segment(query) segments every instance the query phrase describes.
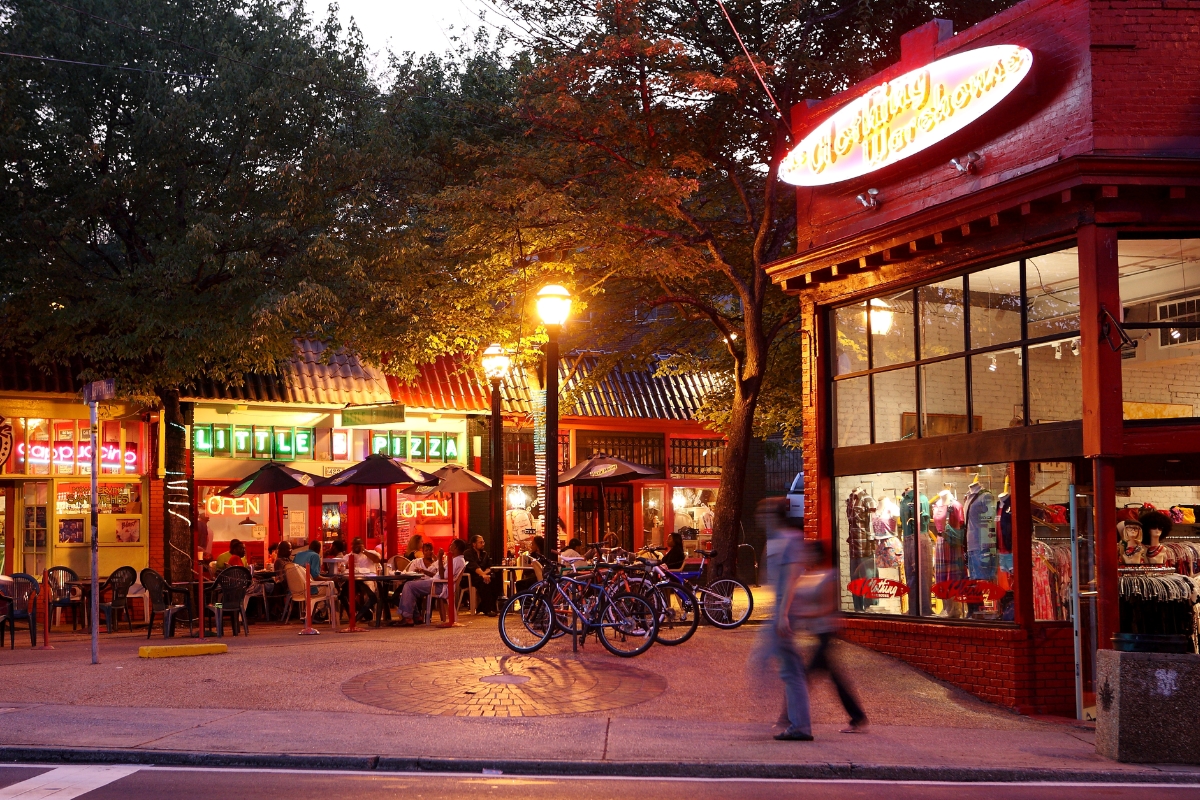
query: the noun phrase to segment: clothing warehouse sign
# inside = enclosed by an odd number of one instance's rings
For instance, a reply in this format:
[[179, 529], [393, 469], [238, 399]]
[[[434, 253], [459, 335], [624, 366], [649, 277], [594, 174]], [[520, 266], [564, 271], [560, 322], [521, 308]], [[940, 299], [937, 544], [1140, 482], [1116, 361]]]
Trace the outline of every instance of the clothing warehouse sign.
[[994, 45], [956, 54], [878, 85], [824, 120], [782, 160], [780, 178], [797, 186], [822, 186], [856, 178], [898, 162], [940, 142], [983, 116], [1016, 88], [1032, 67], [1032, 52], [1017, 45]]

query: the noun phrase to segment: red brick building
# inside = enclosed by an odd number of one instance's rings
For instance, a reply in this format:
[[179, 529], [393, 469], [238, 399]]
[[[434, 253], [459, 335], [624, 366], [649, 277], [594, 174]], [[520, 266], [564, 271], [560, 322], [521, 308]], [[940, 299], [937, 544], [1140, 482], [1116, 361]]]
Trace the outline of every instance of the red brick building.
[[[1137, 624], [1122, 619], [1122, 569], [1192, 574], [1200, 551], [1195, 505], [1200, 504], [1200, 88], [1200, 3], [1151, 0], [1029, 0], [957, 34], [937, 19], [903, 36], [900, 62], [832, 98], [794, 108], [793, 128], [803, 140], [786, 162], [785, 177], [797, 185], [799, 251], [769, 270], [803, 307], [808, 534], [830, 543], [841, 577], [849, 638], [906, 660], [986, 699], [1031, 712], [1076, 713], [1073, 625], [1081, 634], [1082, 707], [1090, 706], [1094, 651]], [[1165, 541], [1124, 527], [1128, 541], [1118, 542], [1118, 510], [1150, 503], [1179, 519]]]

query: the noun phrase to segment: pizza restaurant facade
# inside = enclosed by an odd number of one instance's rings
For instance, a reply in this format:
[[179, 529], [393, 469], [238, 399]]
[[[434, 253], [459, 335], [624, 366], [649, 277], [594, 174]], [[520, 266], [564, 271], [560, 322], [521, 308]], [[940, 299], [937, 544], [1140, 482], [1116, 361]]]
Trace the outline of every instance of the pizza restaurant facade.
[[[793, 110], [798, 145], [785, 159], [780, 176], [797, 186], [799, 252], [768, 269], [802, 307], [807, 533], [828, 542], [841, 575], [847, 637], [905, 660], [986, 699], [1030, 712], [1086, 715], [1094, 702], [1094, 653], [1129, 634], [1192, 634], [1182, 622], [1129, 614], [1138, 601], [1126, 576], [1177, 584], [1198, 572], [1200, 486], [1200, 123], [1194, 103], [1200, 75], [1176, 67], [1200, 60], [1200, 43], [1187, 33], [1200, 22], [1200, 10], [1084, 0], [1028, 0], [963, 32], [937, 19], [903, 36], [900, 62], [834, 98]], [[1176, 521], [1161, 539], [1146, 515], [1144, 531], [1125, 527], [1152, 505]]]

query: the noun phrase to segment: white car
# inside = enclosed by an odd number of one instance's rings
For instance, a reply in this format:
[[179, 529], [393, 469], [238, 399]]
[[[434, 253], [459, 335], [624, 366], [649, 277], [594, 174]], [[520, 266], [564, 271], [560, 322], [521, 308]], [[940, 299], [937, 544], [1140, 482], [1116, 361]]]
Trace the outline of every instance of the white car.
[[801, 472], [794, 477], [788, 492], [787, 497], [789, 503], [788, 518], [791, 519], [803, 520], [805, 515], [804, 510], [805, 505], [804, 490], [804, 474]]

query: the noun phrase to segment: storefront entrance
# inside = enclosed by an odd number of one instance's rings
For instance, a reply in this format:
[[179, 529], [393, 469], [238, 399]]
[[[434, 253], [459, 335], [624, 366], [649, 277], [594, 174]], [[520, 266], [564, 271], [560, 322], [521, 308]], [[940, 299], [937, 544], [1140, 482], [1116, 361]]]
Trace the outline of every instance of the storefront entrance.
[[633, 532], [633, 489], [631, 485], [604, 486], [605, 501], [605, 531], [599, 531], [599, 488], [594, 486], [574, 486], [573, 491], [575, 535], [586, 543], [602, 541], [611, 546], [616, 546], [629, 550], [634, 549]]

